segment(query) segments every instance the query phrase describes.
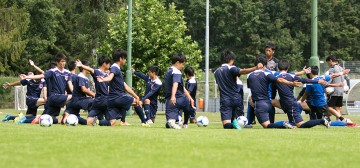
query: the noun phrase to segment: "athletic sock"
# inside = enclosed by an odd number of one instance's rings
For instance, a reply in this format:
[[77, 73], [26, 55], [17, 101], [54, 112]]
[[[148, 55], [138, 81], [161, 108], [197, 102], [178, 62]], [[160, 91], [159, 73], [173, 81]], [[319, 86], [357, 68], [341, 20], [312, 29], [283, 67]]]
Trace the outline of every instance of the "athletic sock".
[[58, 124], [58, 119], [57, 118], [53, 118], [53, 124]]
[[188, 119], [189, 121], [190, 116], [189, 112], [184, 112], [184, 117], [183, 124], [188, 124]]
[[136, 106], [135, 109], [135, 111], [139, 117], [142, 123], [146, 123], [146, 121], [144, 117], [144, 113], [142, 108], [138, 106]]
[[275, 119], [275, 107], [272, 106], [272, 107], [269, 113], [269, 117], [270, 123], [274, 123]]
[[100, 120], [99, 123], [100, 126], [111, 126], [111, 123], [107, 120]]
[[224, 129], [233, 129], [233, 125], [231, 123], [227, 123], [223, 125]]
[[250, 102], [248, 102], [247, 115], [248, 122], [249, 124], [253, 123], [253, 122], [255, 119], [254, 109], [250, 104]]
[[340, 121], [344, 121], [342, 120], [346, 119], [341, 116], [339, 117]]
[[87, 125], [87, 120], [81, 117], [78, 117], [78, 123], [81, 125]]
[[285, 127], [281, 124], [281, 125], [277, 123], [271, 123], [266, 127], [269, 128], [287, 128]]
[[125, 123], [126, 121], [126, 112], [125, 109], [122, 113], [121, 120], [121, 122]]
[[322, 119], [318, 119], [314, 120], [310, 120], [302, 124], [299, 128], [311, 128], [318, 125], [323, 124], [324, 124], [324, 120]]
[[26, 116], [26, 121], [25, 119], [24, 123], [30, 123], [37, 117], [35, 116]]
[[13, 120], [18, 116], [10, 116], [8, 120]]
[[150, 119], [150, 105], [148, 104], [144, 104], [143, 108], [144, 106], [144, 111], [147, 119]]

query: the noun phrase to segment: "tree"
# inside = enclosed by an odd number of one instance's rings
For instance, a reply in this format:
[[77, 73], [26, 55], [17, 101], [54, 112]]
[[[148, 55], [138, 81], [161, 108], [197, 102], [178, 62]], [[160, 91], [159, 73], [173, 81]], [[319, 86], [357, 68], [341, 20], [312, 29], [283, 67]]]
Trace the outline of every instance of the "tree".
[[14, 75], [13, 71], [10, 67], [11, 63], [20, 60], [21, 56], [25, 49], [27, 42], [23, 37], [28, 29], [29, 21], [29, 16], [24, 9], [20, 9], [16, 6], [8, 5], [6, 0], [2, 0], [0, 3], [0, 15], [3, 17], [0, 17], [0, 74], [10, 75]]
[[[133, 57], [132, 66], [138, 71], [143, 72], [147, 72], [147, 67], [155, 64], [159, 66], [160, 70], [160, 76], [163, 76], [163, 74], [171, 65], [170, 59], [173, 54], [180, 52], [187, 56], [187, 63], [190, 64], [196, 68], [198, 68], [198, 63], [201, 59], [200, 51], [196, 42], [192, 41], [191, 37], [185, 35], [187, 28], [184, 20], [183, 12], [175, 9], [175, 5], [171, 4], [166, 8], [163, 3], [156, 0], [144, 0], [142, 1], [136, 1], [133, 6]], [[125, 8], [121, 8], [119, 12], [110, 16], [109, 25], [109, 36], [103, 43], [100, 49], [101, 53], [109, 55], [114, 48], [127, 48], [127, 19], [128, 21], [127, 11]], [[138, 86], [144, 86], [144, 83], [134, 82], [134, 88], [140, 89], [144, 87], [135, 87]], [[139, 81], [137, 77], [134, 81]]]

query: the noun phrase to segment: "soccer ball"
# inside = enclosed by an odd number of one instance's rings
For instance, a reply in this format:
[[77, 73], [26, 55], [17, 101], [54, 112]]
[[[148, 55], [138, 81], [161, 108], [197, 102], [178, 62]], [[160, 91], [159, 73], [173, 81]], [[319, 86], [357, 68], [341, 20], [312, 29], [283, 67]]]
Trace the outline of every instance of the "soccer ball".
[[327, 87], [325, 88], [326, 94], [332, 94], [334, 91], [334, 87]]
[[244, 126], [248, 124], [248, 119], [244, 116], [239, 116], [237, 119], [239, 125], [243, 128], [244, 128]]
[[46, 127], [50, 127], [53, 123], [53, 120], [51, 116], [47, 114], [43, 114], [45, 115], [40, 116], [40, 123], [39, 121], [40, 126]]
[[199, 116], [197, 119], [197, 125], [200, 127], [204, 126], [204, 127], [208, 126], [209, 122], [208, 118], [205, 116]]
[[76, 126], [78, 123], [78, 117], [76, 115], [72, 114], [70, 114], [66, 119], [66, 125]]

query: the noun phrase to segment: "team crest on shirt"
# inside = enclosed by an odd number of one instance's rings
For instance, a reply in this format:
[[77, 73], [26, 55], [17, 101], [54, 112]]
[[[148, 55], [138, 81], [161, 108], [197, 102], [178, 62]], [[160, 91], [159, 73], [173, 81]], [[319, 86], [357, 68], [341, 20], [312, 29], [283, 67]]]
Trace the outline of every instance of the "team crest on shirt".
[[68, 76], [65, 76], [65, 80], [68, 81]]
[[39, 88], [42, 89], [43, 88], [43, 84], [39, 84]]

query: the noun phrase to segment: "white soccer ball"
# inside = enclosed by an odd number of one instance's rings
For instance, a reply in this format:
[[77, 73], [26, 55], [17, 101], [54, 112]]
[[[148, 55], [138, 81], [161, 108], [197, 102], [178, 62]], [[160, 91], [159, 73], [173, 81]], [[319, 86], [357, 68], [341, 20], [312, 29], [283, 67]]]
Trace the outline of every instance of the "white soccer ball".
[[244, 126], [248, 124], [248, 119], [244, 116], [239, 116], [237, 119], [239, 125], [243, 128], [246, 127]]
[[330, 94], [334, 92], [334, 87], [326, 87], [325, 90], [327, 94]]
[[40, 126], [46, 127], [50, 127], [53, 123], [53, 119], [50, 115], [46, 114], [43, 114], [45, 115], [40, 116], [40, 120], [39, 122]]
[[209, 119], [205, 116], [199, 116], [197, 119], [197, 124], [199, 127], [203, 127], [201, 126], [205, 127], [208, 126], [209, 122]]
[[72, 114], [71, 114], [67, 116], [66, 119], [66, 125], [75, 126], [78, 124], [78, 117], [76, 115]]
[[345, 85], [344, 88], [344, 92], [350, 91], [348, 90], [350, 89], [348, 85]]

